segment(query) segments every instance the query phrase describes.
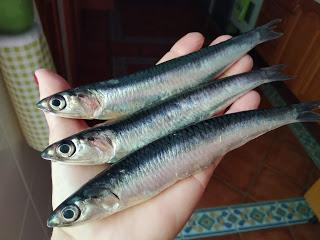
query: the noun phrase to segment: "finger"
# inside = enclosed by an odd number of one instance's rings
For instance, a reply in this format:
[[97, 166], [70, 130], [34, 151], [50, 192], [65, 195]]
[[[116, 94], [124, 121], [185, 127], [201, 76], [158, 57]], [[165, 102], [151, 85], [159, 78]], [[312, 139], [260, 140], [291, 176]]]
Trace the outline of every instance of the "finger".
[[241, 97], [231, 105], [229, 109], [226, 113], [226, 114], [243, 111], [252, 110], [258, 108], [258, 107], [260, 103], [260, 96], [258, 92], [254, 91], [250, 91]]
[[247, 54], [246, 54], [234, 63], [228, 67], [226, 69], [223, 73], [220, 74], [218, 78], [222, 78], [246, 72], [248, 72], [252, 69], [253, 65], [253, 59]]
[[[88, 127], [83, 120], [79, 120], [63, 118], [54, 115], [49, 113], [44, 113], [48, 124], [50, 135], [50, 140], [49, 138], [50, 143], [61, 139], [71, 135]], [[56, 93], [70, 88], [69, 84], [60, 76], [55, 73], [45, 69], [40, 69], [35, 72], [36, 79], [39, 83], [40, 99], [42, 99]]]
[[[229, 113], [237, 111], [242, 111], [257, 108], [260, 102], [260, 97], [258, 93], [254, 91], [251, 91], [244, 95], [235, 102], [231, 106], [228, 112]], [[238, 74], [252, 70], [253, 63], [252, 59], [249, 55], [245, 55], [233, 64], [228, 68], [227, 68], [223, 74], [223, 76], [228, 76]], [[196, 174], [192, 177], [192, 181], [196, 180], [197, 184], [201, 186], [198, 191], [203, 192], [215, 168], [221, 160], [221, 158], [219, 158], [206, 170]], [[231, 38], [231, 35], [222, 35], [214, 40], [209, 46], [218, 44]]]
[[218, 37], [209, 44], [209, 46], [215, 45], [230, 39], [231, 38], [233, 37], [229, 35], [222, 35]]
[[[170, 60], [174, 58], [179, 57], [198, 50], [203, 46], [204, 38], [200, 33], [194, 32], [188, 34], [183, 37], [173, 46], [169, 52], [164, 55], [158, 63], [162, 63], [162, 62]], [[245, 72], [250, 71], [253, 65], [253, 60], [249, 55], [245, 55], [233, 64], [226, 68], [219, 78], [224, 77], [230, 76], [235, 74], [239, 74]], [[210, 43], [210, 46], [218, 44], [231, 38], [231, 35], [223, 35], [218, 37]]]
[[[226, 114], [243, 111], [252, 110], [258, 108], [258, 107], [260, 103], [260, 94], [255, 91], [250, 91], [241, 97], [232, 104]], [[215, 161], [209, 168], [202, 172], [195, 174], [193, 177], [205, 188], [214, 170], [221, 160], [223, 158], [220, 158], [216, 160]]]
[[[221, 78], [230, 76], [247, 72], [251, 70], [253, 66], [253, 62], [252, 58], [248, 55], [246, 55], [242, 57], [237, 61], [233, 64], [226, 68], [226, 70], [217, 78]], [[231, 36], [229, 35], [222, 35], [214, 40], [210, 45], [218, 44], [231, 38]], [[209, 181], [208, 180], [208, 178], [203, 176], [201, 173], [195, 176], [200, 179], [198, 180], [205, 182]], [[220, 115], [224, 113], [224, 110], [223, 110], [218, 113], [214, 115]], [[219, 162], [217, 161], [216, 161], [217, 163]]]
[[[192, 37], [194, 41], [198, 37], [198, 46], [194, 43], [193, 43], [196, 48], [192, 51], [195, 51], [201, 48], [203, 44], [204, 39], [202, 35], [198, 33], [189, 33], [178, 41], [171, 49], [159, 62], [170, 60], [170, 57], [174, 58], [186, 54], [180, 54], [185, 52], [186, 46], [183, 44], [191, 45], [188, 41], [192, 42]], [[232, 75], [248, 71], [252, 68], [252, 66], [247, 58], [251, 59], [248, 55], [238, 60], [239, 61], [229, 70], [229, 74]], [[219, 159], [207, 169], [193, 176], [199, 183], [201, 185], [205, 188], [215, 168], [221, 160]], [[218, 37], [210, 43], [210, 46], [218, 44], [231, 38], [231, 35], [223, 35]]]
[[[210, 178], [212, 175], [215, 168], [221, 160], [223, 158], [217, 158], [213, 164], [204, 171], [198, 173], [193, 176], [183, 180], [177, 183], [146, 203], [143, 207], [144, 211], [151, 213], [155, 219], [159, 219], [158, 210], [161, 209], [161, 206], [166, 206], [167, 211], [162, 213], [165, 217], [163, 218], [164, 226], [167, 219], [174, 218], [176, 225], [176, 229], [180, 229], [191, 214], [191, 210], [195, 207], [198, 202], [203, 194]], [[260, 99], [259, 93], [252, 91], [243, 96], [234, 103], [229, 109], [228, 113], [253, 109], [258, 107]], [[159, 206], [156, 212], [155, 210], [155, 206]]]
[[198, 50], [202, 47], [204, 42], [204, 38], [202, 34], [197, 32], [192, 32], [187, 34], [176, 42], [170, 50], [170, 51], [165, 54], [159, 61], [157, 64], [170, 60], [174, 58], [182, 56]]
[[[164, 197], [159, 201], [168, 201], [167, 207], [172, 205], [176, 206], [171, 211], [174, 215], [177, 225], [177, 229], [181, 229], [187, 220], [186, 216], [188, 216], [191, 214], [191, 210], [195, 208], [198, 202], [203, 194], [212, 175], [215, 169], [222, 159], [224, 157], [220, 157], [215, 160], [207, 169], [179, 182], [165, 191], [160, 197]], [[256, 91], [251, 91], [246, 94], [237, 100], [230, 108], [228, 112], [229, 113], [254, 109], [257, 108], [260, 102], [260, 96]], [[174, 205], [172, 199], [178, 203]], [[188, 201], [184, 201], [186, 197], [188, 197]]]
[[[155, 227], [154, 232], [159, 225], [167, 231], [178, 229], [183, 226], [184, 222], [191, 213], [191, 211], [195, 206], [202, 195], [214, 169], [221, 159], [219, 158], [207, 169], [189, 178], [183, 180], [172, 186], [161, 193], [156, 197], [139, 206], [127, 210], [119, 213], [113, 216], [113, 220], [117, 217], [122, 223], [127, 218], [123, 218], [127, 212], [133, 213], [132, 216], [137, 216], [137, 220], [141, 219], [141, 210], [150, 219], [157, 219], [159, 224], [155, 226], [155, 225], [147, 226], [150, 228]], [[184, 38], [180, 39], [178, 43], [159, 61], [161, 62], [166, 61], [174, 57], [177, 57], [189, 53], [190, 48], [183, 45], [183, 41], [187, 40]], [[250, 70], [251, 66], [244, 60], [237, 62], [238, 66], [230, 70], [230, 75]], [[230, 38], [230, 36], [221, 36], [213, 41], [212, 44], [216, 44]], [[203, 42], [203, 37], [200, 44], [186, 43], [193, 47], [193, 51], [200, 49]], [[161, 216], [159, 216], [159, 211], [161, 211]], [[171, 226], [176, 224], [176, 228]], [[174, 221], [170, 221], [170, 219], [174, 219]]]
[[[246, 54], [234, 63], [227, 67], [225, 70], [218, 78], [222, 78], [233, 75], [242, 73], [247, 72], [251, 70], [253, 66], [253, 59], [247, 54]], [[231, 38], [231, 36], [229, 35], [222, 35], [214, 40], [210, 45], [210, 46], [213, 45], [220, 43], [227, 40]]]

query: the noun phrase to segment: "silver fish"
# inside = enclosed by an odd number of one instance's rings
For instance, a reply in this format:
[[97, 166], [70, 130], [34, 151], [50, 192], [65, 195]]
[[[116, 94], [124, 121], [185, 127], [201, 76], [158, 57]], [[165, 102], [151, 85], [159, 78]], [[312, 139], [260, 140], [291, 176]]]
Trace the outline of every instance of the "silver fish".
[[278, 65], [266, 68], [247, 73], [241, 74], [214, 81], [185, 93], [176, 98], [168, 100], [157, 106], [139, 113], [125, 120], [109, 126], [99, 126], [79, 133], [55, 143], [46, 148], [42, 153], [42, 158], [68, 164], [87, 165], [91, 164], [115, 163], [130, 153], [142, 147], [155, 140], [186, 126], [209, 118], [226, 107], [242, 94], [262, 84], [275, 81], [281, 81], [291, 79], [280, 72], [282, 69], [283, 65]]
[[225, 115], [201, 122], [160, 139], [133, 153], [109, 169], [102, 172], [88, 182], [58, 206], [49, 217], [47, 224], [50, 227], [58, 227], [69, 226], [95, 219], [100, 219], [152, 198], [159, 193], [176, 182], [204, 169], [214, 162], [217, 158], [259, 136], [269, 131], [284, 125], [297, 122], [311, 122], [320, 121], [320, 114], [310, 111], [320, 107], [320, 101], [316, 101], [283, 107], [260, 110], [255, 110]]
[[67, 118], [90, 119], [104, 119], [114, 121], [129, 116], [135, 112], [169, 98], [182, 92], [207, 82], [217, 75], [230, 64], [234, 62], [258, 44], [273, 39], [277, 38], [283, 34], [272, 31], [280, 20], [275, 20], [253, 30], [216, 45], [204, 48], [196, 52], [154, 66], [148, 69], [126, 76], [75, 88], [58, 93], [48, 97], [37, 103], [39, 109]]

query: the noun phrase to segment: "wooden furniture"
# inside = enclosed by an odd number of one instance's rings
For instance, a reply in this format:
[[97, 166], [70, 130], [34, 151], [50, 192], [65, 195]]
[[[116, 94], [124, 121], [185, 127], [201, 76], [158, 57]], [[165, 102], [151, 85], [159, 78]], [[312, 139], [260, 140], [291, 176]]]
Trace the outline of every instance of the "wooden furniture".
[[64, 77], [67, 77], [67, 73], [65, 60], [63, 56], [64, 56], [64, 51], [62, 41], [62, 32], [60, 27], [58, 9], [57, 1], [50, 0], [46, 1], [39, 0], [35, 0], [35, 3], [38, 10], [39, 16], [41, 20], [42, 26], [48, 42], [55, 65], [57, 72]]
[[268, 0], [264, 2], [258, 22], [258, 26], [272, 19], [279, 18], [283, 20], [279, 27], [280, 31], [284, 32], [284, 36], [279, 39], [264, 44], [256, 48], [258, 52], [269, 65], [283, 63], [287, 65], [286, 72], [296, 78], [286, 83], [292, 92], [302, 101], [320, 99], [320, 11], [320, 4], [312, 0]]
[[111, 78], [112, 74], [111, 66], [112, 66], [110, 46], [110, 37], [108, 31], [109, 27], [108, 14], [114, 7], [114, 1], [112, 0], [105, 1], [95, 0], [76, 0], [69, 0], [65, 1], [62, 1], [62, 5], [64, 20], [62, 23], [66, 30], [66, 44], [68, 47], [68, 60], [70, 72], [69, 77], [73, 86], [77, 86], [86, 84], [103, 79]]
[[97, 0], [62, 0], [64, 1], [49, 0], [45, 1], [35, 0], [44, 29], [46, 35], [54, 58], [58, 73], [65, 77], [70, 82], [72, 86], [78, 86], [93, 82], [98, 80], [110, 78], [112, 74], [111, 68], [112, 64], [111, 60], [110, 39], [108, 32], [109, 27], [108, 14], [114, 7], [114, 0], [107, 0], [103, 1]]

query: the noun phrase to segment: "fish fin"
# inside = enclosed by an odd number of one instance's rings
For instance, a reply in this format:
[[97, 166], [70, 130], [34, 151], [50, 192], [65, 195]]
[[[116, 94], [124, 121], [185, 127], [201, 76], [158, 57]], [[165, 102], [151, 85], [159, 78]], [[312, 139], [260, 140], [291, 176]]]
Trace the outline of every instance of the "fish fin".
[[309, 101], [311, 102], [307, 102], [293, 105], [293, 107], [297, 109], [298, 113], [297, 120], [303, 122], [315, 122], [320, 121], [320, 114], [315, 112], [312, 112], [312, 110], [319, 108], [320, 108], [320, 101]]
[[261, 68], [260, 71], [262, 71], [266, 76], [266, 82], [282, 81], [291, 80], [293, 77], [287, 75], [282, 72], [283, 70], [286, 66], [285, 64], [281, 64], [277, 65], [274, 65], [269, 67]]
[[113, 85], [117, 85], [120, 81], [117, 79], [111, 79], [107, 81], [107, 83]]
[[320, 121], [320, 115], [319, 113], [311, 112], [303, 112], [298, 115], [297, 120], [301, 121], [302, 122], [316, 122]]
[[94, 137], [93, 140], [90, 140], [90, 143], [94, 146], [98, 148], [102, 151], [104, 152], [111, 151], [113, 152], [113, 143], [111, 139], [107, 136], [102, 136], [104, 137]]
[[320, 100], [315, 100], [317, 101], [312, 101], [300, 103], [292, 105], [295, 108], [300, 112], [305, 112], [320, 108]]
[[117, 209], [120, 205], [121, 200], [120, 200], [119, 196], [110, 189], [102, 186], [91, 186], [91, 188], [89, 189], [87, 189], [83, 192], [86, 197], [89, 198], [94, 201], [97, 201], [101, 207], [106, 209], [108, 210], [113, 209]]
[[260, 43], [274, 39], [281, 37], [283, 34], [283, 33], [272, 31], [278, 26], [276, 25], [282, 21], [281, 19], [274, 19], [266, 24], [259, 27], [254, 31], [257, 31], [259, 33], [260, 37]]

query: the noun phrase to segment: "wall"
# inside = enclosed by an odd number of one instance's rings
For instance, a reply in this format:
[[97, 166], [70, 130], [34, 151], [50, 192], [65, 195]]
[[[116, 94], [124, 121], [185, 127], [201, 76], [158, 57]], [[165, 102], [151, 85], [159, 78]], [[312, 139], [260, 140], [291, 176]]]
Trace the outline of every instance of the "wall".
[[1, 214], [0, 223], [0, 239], [19, 239], [17, 240], [49, 239], [50, 231], [46, 226], [46, 219], [51, 209], [51, 192], [50, 169], [50, 163], [40, 158], [39, 153], [27, 146], [20, 131], [19, 126], [12, 107], [3, 82], [0, 75], [0, 210]]

